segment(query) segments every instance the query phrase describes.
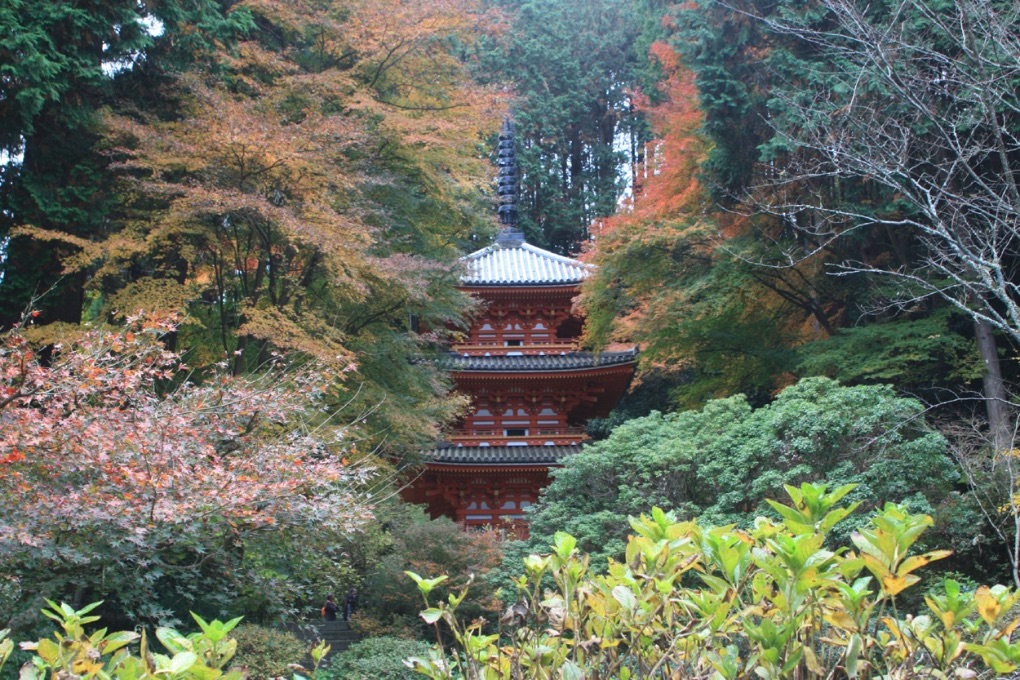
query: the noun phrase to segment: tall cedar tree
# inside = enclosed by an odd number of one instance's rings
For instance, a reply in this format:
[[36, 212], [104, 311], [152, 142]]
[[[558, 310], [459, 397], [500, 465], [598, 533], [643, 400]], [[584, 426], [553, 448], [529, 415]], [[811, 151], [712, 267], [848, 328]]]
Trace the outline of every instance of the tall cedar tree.
[[636, 107], [646, 114], [655, 140], [646, 145], [645, 161], [638, 169], [635, 196], [616, 216], [597, 222], [586, 257], [600, 267], [585, 285], [581, 303], [588, 313], [587, 342], [598, 347], [614, 341], [636, 341], [642, 344], [643, 375], [659, 368], [673, 374], [673, 399], [686, 406], [696, 406], [706, 399], [744, 392], [759, 402], [766, 400], [782, 378], [783, 362], [789, 359], [785, 348], [804, 332], [805, 315], [755, 278], [756, 271], [742, 265], [719, 242], [747, 239], [748, 222], [714, 209], [709, 192], [701, 181], [701, 169], [713, 148], [703, 134], [704, 120], [692, 72], [683, 64], [677, 51], [665, 42], [655, 42], [650, 50], [664, 74], [654, 102], [647, 96], [636, 97]]
[[519, 220], [529, 239], [563, 254], [576, 252], [587, 237], [590, 222], [613, 213], [629, 182], [626, 169], [639, 158], [643, 126], [640, 114], [633, 108], [630, 94], [645, 62], [644, 51], [638, 44], [645, 39], [647, 10], [644, 3], [628, 0], [505, 0], [492, 3], [507, 10], [509, 25], [495, 41], [485, 43], [480, 53], [480, 77], [510, 84], [518, 98], [514, 112], [518, 135], [517, 155], [521, 170]]
[[42, 320], [76, 322], [81, 318], [86, 273], [65, 271], [61, 259], [75, 249], [59, 241], [41, 242], [19, 232], [19, 227], [31, 226], [83, 239], [102, 238], [112, 197], [103, 191], [105, 160], [94, 152], [99, 135], [98, 109], [109, 103], [116, 89], [115, 74], [133, 66], [157, 70], [190, 60], [222, 39], [227, 40], [248, 26], [247, 13], [228, 11], [233, 2], [221, 0], [173, 1], [148, 4], [133, 0], [29, 2], [9, 0], [0, 3], [0, 144], [5, 158], [0, 183], [0, 327], [11, 327], [33, 302], [42, 312]]

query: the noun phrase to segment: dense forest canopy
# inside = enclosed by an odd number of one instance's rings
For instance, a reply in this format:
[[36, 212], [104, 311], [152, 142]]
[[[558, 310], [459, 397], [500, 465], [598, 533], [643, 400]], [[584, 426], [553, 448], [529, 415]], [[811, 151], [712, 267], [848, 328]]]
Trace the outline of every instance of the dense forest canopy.
[[[293, 618], [321, 591], [366, 583], [365, 626], [376, 633], [421, 634], [414, 589], [388, 583], [406, 568], [452, 569], [462, 584], [476, 564], [492, 571], [480, 612], [495, 612], [494, 588], [524, 550], [541, 550], [566, 529], [593, 555], [626, 560], [629, 522], [655, 505], [700, 522], [749, 530], [788, 486], [826, 481], [872, 513], [891, 501], [932, 517], [926, 540], [958, 552], [940, 566], [962, 578], [1020, 582], [1020, 479], [1015, 456], [1020, 212], [1020, 7], [1000, 0], [768, 0], [680, 3], [657, 0], [202, 0], [0, 2], [0, 493], [22, 500], [0, 509], [0, 628], [38, 626], [39, 597], [107, 601], [103, 613], [132, 624], [180, 621], [189, 607], [271, 623]], [[393, 500], [405, 470], [467, 407], [430, 357], [464, 329], [476, 303], [456, 288], [461, 255], [489, 244], [496, 231], [492, 142], [507, 115], [516, 123], [521, 227], [529, 242], [597, 265], [576, 303], [587, 319], [583, 342], [596, 353], [618, 342], [639, 344], [641, 365], [631, 391], [610, 418], [591, 424], [595, 443], [567, 461], [532, 516], [531, 544], [472, 538], [427, 520]], [[422, 543], [461, 541], [463, 555], [423, 550]], [[851, 541], [851, 527], [833, 530], [829, 543]]]

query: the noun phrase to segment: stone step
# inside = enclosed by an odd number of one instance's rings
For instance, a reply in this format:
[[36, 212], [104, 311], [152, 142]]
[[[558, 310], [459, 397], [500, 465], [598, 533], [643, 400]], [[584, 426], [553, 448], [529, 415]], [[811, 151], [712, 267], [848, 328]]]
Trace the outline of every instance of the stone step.
[[345, 650], [360, 638], [350, 627], [349, 623], [341, 620], [333, 621], [320, 621], [297, 624], [290, 624], [284, 627], [310, 646], [314, 645], [323, 640], [331, 647], [327, 659]]

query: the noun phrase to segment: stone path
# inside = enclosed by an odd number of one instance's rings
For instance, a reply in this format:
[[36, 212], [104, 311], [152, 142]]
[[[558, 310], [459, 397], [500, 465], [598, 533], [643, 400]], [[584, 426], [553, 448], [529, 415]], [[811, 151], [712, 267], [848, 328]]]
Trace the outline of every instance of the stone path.
[[320, 640], [324, 640], [331, 648], [327, 658], [346, 650], [350, 645], [359, 639], [357, 635], [350, 627], [349, 623], [341, 620], [335, 621], [323, 621], [289, 625], [286, 629], [304, 641], [310, 646], [317, 644]]

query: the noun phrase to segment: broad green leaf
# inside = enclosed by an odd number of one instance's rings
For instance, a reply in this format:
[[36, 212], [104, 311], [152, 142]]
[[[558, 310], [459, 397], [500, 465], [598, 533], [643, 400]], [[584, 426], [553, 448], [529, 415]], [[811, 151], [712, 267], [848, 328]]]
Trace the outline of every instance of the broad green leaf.
[[111, 654], [117, 650], [133, 642], [139, 638], [139, 634], [129, 631], [120, 631], [111, 634], [105, 637], [101, 647], [104, 654]]
[[177, 675], [183, 673], [192, 667], [198, 661], [198, 657], [194, 652], [184, 651], [174, 655], [169, 664], [168, 669], [172, 674]]
[[612, 593], [614, 599], [628, 612], [633, 611], [637, 605], [637, 599], [630, 589], [621, 585], [613, 588]]

